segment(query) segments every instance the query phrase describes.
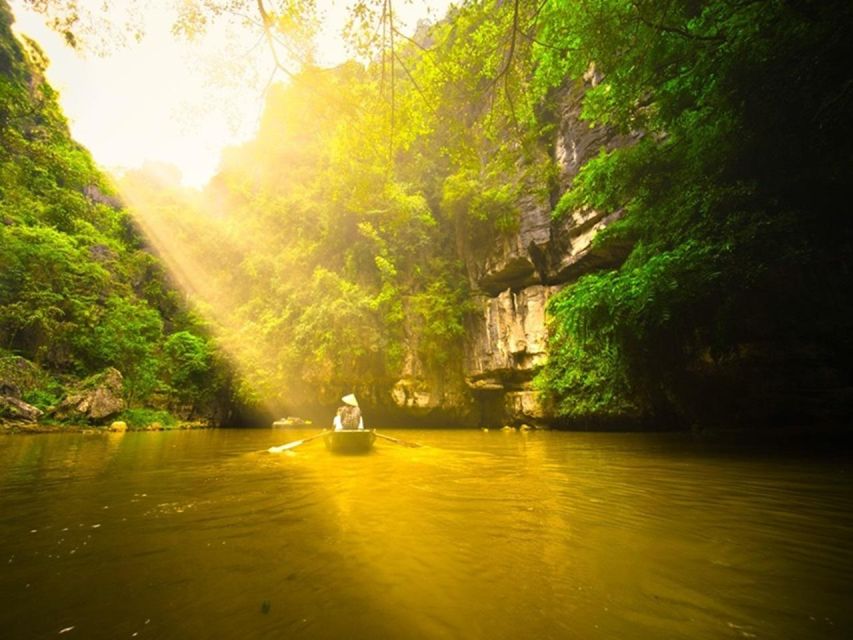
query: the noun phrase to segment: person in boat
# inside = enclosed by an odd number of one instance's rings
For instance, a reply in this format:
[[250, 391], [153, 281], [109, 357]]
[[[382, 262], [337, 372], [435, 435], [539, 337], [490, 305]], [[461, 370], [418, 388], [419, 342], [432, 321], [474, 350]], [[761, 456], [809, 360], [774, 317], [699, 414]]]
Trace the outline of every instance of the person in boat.
[[346, 430], [364, 430], [363, 419], [358, 402], [354, 394], [348, 394], [342, 398], [343, 405], [339, 407], [333, 422], [335, 431]]

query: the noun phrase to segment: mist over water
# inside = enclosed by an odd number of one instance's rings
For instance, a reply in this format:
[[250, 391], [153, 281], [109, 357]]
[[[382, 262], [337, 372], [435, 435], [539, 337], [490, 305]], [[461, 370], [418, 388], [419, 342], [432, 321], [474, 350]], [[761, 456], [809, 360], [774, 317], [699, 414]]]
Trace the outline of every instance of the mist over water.
[[312, 432], [257, 430], [10, 437], [0, 441], [0, 620], [7, 638], [77, 637], [228, 638], [847, 638], [853, 621], [848, 604], [853, 565], [850, 465], [845, 457], [749, 454], [735, 448], [709, 450], [681, 437], [637, 434], [513, 433], [466, 431], [389, 431], [394, 436], [431, 445], [417, 450], [378, 442], [371, 455], [333, 456], [317, 441], [278, 456], [265, 453], [269, 446], [304, 437]]

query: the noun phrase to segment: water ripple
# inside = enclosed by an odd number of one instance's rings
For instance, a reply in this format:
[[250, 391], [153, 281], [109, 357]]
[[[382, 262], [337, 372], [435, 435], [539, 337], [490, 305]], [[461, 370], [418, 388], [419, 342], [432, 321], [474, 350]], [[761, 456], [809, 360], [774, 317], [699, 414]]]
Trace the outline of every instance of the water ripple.
[[368, 456], [336, 457], [315, 442], [280, 456], [266, 454], [268, 446], [309, 434], [235, 431], [134, 434], [113, 438], [62, 436], [8, 439], [0, 450], [0, 624], [11, 637], [52, 637], [68, 627], [67, 637], [212, 638], [216, 637], [539, 638], [847, 638], [853, 630], [847, 599], [853, 566], [850, 472], [846, 460], [735, 455], [703, 449], [669, 436], [445, 431], [405, 432], [401, 437], [431, 445], [415, 450], [382, 443]]

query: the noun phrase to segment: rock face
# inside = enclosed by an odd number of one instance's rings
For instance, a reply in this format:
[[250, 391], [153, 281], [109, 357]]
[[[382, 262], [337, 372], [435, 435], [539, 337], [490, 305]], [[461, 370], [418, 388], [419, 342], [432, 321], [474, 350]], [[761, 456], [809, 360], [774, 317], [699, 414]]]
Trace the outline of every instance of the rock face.
[[526, 378], [544, 362], [546, 351], [545, 307], [555, 288], [541, 285], [534, 285], [517, 291], [508, 289], [493, 297], [483, 295], [478, 298], [477, 303], [482, 312], [469, 320], [465, 358], [466, 381], [472, 389], [493, 389], [497, 386], [511, 385], [517, 380]]
[[510, 287], [517, 288], [541, 283], [545, 278], [543, 256], [551, 242], [551, 204], [547, 194], [526, 194], [518, 205], [522, 212], [517, 233], [510, 235], [497, 235], [487, 239], [462, 237], [458, 242], [472, 285], [493, 296]]
[[460, 378], [441, 371], [429, 371], [420, 360], [410, 341], [410, 349], [407, 353], [402, 375], [391, 388], [391, 400], [394, 411], [400, 412], [400, 416], [388, 416], [394, 418], [404, 419], [407, 423], [422, 421], [427, 423], [444, 424], [452, 423], [475, 424], [478, 420], [475, 414], [476, 408], [464, 381]]
[[532, 386], [532, 380], [547, 358], [546, 306], [551, 295], [591, 270], [620, 263], [630, 250], [629, 246], [610, 248], [606, 251], [592, 246], [592, 240], [599, 231], [621, 217], [622, 212], [574, 211], [556, 221], [552, 219], [552, 202], [570, 187], [581, 166], [601, 150], [629, 144], [636, 138], [618, 135], [605, 127], [592, 127], [579, 119], [584, 91], [598, 82], [597, 74], [592, 69], [584, 79], [564, 91], [557, 108], [558, 128], [552, 151], [558, 170], [558, 193], [548, 196], [538, 193], [527, 194], [519, 203], [521, 214], [517, 234], [497, 238], [485, 246], [473, 246], [475, 241], [459, 240], [472, 288], [476, 291], [475, 310], [468, 319], [464, 360], [465, 383], [480, 405], [480, 421], [486, 426], [500, 422], [545, 424], [552, 415]]
[[546, 331], [545, 312], [547, 301], [558, 288], [537, 284], [515, 291], [508, 289], [493, 297], [482, 295], [478, 300], [478, 307], [483, 311], [469, 318], [464, 364], [468, 386], [483, 405], [484, 420], [504, 422], [544, 421], [549, 415], [531, 386], [531, 380], [546, 359]]
[[120, 372], [113, 368], [109, 368], [104, 371], [88, 378], [76, 389], [65, 397], [53, 412], [59, 419], [76, 419], [95, 422], [101, 421], [122, 411], [126, 405], [122, 395], [123, 389], [123, 378]]

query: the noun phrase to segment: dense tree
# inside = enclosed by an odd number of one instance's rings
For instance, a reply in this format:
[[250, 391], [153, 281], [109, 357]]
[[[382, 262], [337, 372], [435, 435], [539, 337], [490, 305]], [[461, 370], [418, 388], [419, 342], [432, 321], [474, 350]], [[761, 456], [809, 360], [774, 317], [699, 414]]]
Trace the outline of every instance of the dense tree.
[[[120, 203], [112, 185], [96, 167], [88, 152], [72, 140], [54, 92], [44, 80], [45, 58], [33, 41], [16, 42], [11, 33], [11, 15], [5, 3], [0, 4], [0, 358], [23, 357], [42, 367], [49, 374], [42, 382], [45, 392], [34, 392], [30, 398], [45, 409], [57, 400], [64, 385], [110, 366], [124, 373], [128, 401], [144, 405], [155, 391], [166, 391], [166, 399], [177, 399], [177, 392], [168, 386], [171, 365], [176, 364], [175, 336], [191, 337], [201, 345], [208, 345], [200, 324], [187, 310]], [[195, 359], [195, 368], [207, 366], [208, 387], [202, 389], [199, 371], [194, 371], [196, 386], [184, 386], [180, 392], [209, 396], [225, 386], [211, 359]], [[185, 362], [179, 364], [175, 385], [182, 385], [181, 372], [189, 365]]]

